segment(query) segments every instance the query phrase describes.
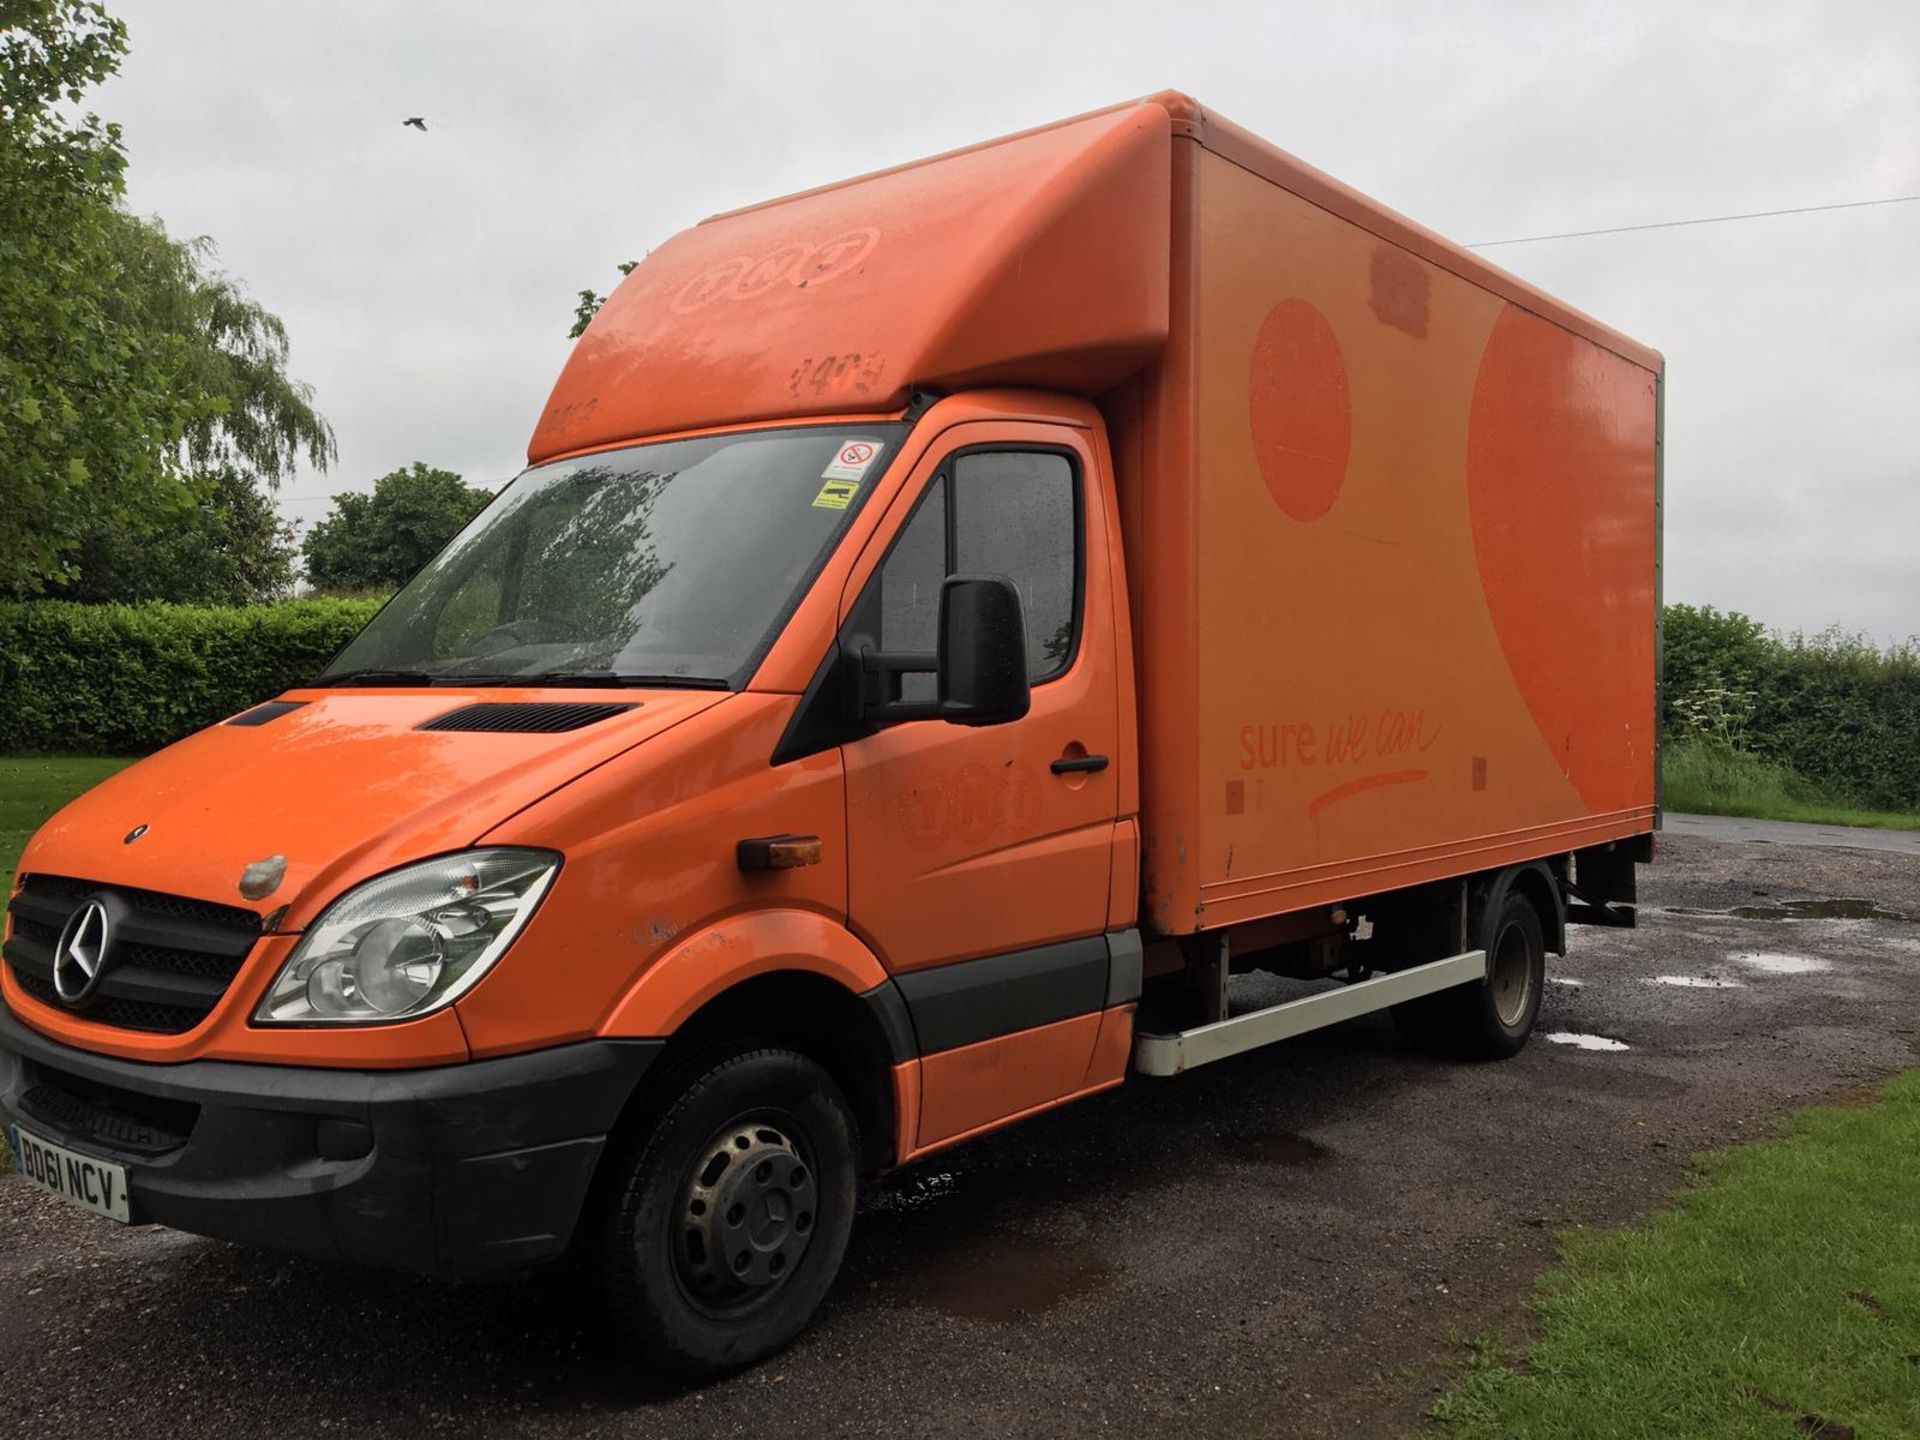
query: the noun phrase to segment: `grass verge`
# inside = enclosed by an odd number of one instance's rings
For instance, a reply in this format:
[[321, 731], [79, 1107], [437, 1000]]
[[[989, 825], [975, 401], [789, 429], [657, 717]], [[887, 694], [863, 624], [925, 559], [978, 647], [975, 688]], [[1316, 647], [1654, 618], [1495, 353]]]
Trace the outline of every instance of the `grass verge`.
[[42, 823], [73, 798], [133, 762], [126, 758], [78, 757], [29, 757], [0, 759], [0, 894], [10, 893], [14, 868], [27, 842]]
[[1920, 814], [1883, 812], [1859, 808], [1827, 793], [1795, 771], [1725, 745], [1691, 741], [1668, 745], [1663, 756], [1666, 807], [1675, 812], [1724, 815], [1860, 827], [1920, 830]]
[[1433, 1411], [1440, 1433], [1466, 1440], [1683, 1436], [1696, 1440], [1778, 1436], [1920, 1436], [1920, 1165], [1920, 1070], [1889, 1082], [1877, 1103], [1865, 1109], [1816, 1108], [1799, 1114], [1774, 1141], [1705, 1156], [1699, 1179], [1670, 1210], [1632, 1230], [1575, 1234], [1566, 1244], [1563, 1265], [1544, 1278], [1537, 1304], [1544, 1334], [1516, 1367], [1492, 1345], [1482, 1345], [1463, 1382]]

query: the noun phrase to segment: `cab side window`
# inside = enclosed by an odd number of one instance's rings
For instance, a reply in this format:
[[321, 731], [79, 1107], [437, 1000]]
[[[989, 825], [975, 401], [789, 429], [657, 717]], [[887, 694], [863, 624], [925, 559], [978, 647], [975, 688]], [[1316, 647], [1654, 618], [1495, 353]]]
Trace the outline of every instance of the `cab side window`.
[[[940, 586], [948, 574], [993, 575], [1011, 578], [1021, 596], [1027, 636], [1030, 680], [1039, 684], [1064, 672], [1076, 651], [1082, 554], [1076, 469], [1065, 455], [1043, 452], [979, 452], [962, 453], [929, 486], [878, 574], [877, 644], [887, 652], [932, 652], [937, 648]], [[931, 675], [903, 676], [901, 700], [934, 700], [935, 681]]]
[[945, 475], [934, 478], [880, 571], [879, 647], [890, 652], [932, 652], [937, 648], [940, 593], [948, 568], [948, 524]]
[[[878, 647], [885, 652], [933, 652], [937, 649], [940, 597], [950, 551], [946, 476], [936, 476], [895, 544], [879, 574]], [[921, 703], [937, 700], [937, 679], [928, 673], [900, 676], [898, 700]]]
[[1020, 592], [1025, 620], [1030, 680], [1037, 684], [1064, 672], [1074, 651], [1079, 604], [1079, 552], [1075, 475], [1072, 464], [1063, 454], [1031, 452], [978, 452], [959, 456], [954, 465], [954, 552], [951, 573], [999, 575], [1011, 578]]

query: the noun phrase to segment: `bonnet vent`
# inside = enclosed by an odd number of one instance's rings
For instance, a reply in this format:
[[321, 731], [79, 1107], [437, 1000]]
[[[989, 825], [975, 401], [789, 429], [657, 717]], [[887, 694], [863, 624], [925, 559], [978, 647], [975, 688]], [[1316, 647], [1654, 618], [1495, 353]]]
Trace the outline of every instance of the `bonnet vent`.
[[306, 702], [296, 701], [274, 701], [261, 704], [229, 719], [226, 724], [233, 726], [258, 727], [304, 706]]
[[505, 733], [555, 733], [576, 730], [639, 707], [634, 703], [542, 703], [478, 702], [444, 713], [418, 725], [416, 730]]

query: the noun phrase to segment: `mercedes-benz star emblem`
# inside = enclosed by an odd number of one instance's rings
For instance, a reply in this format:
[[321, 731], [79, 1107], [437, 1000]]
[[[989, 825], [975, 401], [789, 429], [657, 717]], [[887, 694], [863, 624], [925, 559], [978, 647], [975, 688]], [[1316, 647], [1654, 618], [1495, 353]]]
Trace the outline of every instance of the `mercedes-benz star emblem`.
[[111, 941], [111, 918], [105, 904], [97, 898], [88, 900], [69, 917], [55, 947], [53, 970], [54, 987], [61, 1000], [71, 1006], [80, 1004], [91, 996], [99, 982]]

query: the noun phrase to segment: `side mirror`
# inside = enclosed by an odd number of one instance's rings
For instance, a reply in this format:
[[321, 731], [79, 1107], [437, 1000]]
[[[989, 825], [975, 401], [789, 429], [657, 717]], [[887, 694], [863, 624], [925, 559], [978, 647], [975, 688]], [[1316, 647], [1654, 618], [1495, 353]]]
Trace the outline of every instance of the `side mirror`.
[[939, 716], [953, 723], [984, 726], [1008, 723], [1026, 716], [1031, 704], [1023, 610], [1017, 587], [1003, 576], [955, 576], [945, 579], [941, 594], [937, 686]]

